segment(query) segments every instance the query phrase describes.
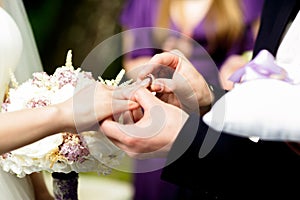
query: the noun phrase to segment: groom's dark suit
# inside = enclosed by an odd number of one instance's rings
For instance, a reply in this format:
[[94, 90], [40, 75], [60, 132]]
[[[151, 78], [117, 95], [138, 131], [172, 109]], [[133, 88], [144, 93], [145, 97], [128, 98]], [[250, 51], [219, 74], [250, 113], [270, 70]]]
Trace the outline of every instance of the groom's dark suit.
[[[200, 159], [198, 155], [208, 128], [197, 115], [192, 115], [180, 133], [169, 155], [169, 162], [173, 159], [183, 143], [188, 139], [198, 125], [197, 133], [193, 142], [181, 157], [164, 168], [162, 175], [162, 179], [191, 189], [191, 197], [202, 200], [203, 199], [238, 199], [242, 200], [247, 199], [300, 199], [300, 156], [294, 152], [283, 142], [271, 142], [261, 141], [255, 143], [246, 138], [242, 138], [223, 133], [214, 147], [206, 157]], [[261, 49], [268, 49], [274, 56], [279, 46], [281, 39], [287, 24], [293, 19], [299, 10], [299, 0], [266, 0], [262, 14], [261, 26], [254, 50], [254, 57]]]

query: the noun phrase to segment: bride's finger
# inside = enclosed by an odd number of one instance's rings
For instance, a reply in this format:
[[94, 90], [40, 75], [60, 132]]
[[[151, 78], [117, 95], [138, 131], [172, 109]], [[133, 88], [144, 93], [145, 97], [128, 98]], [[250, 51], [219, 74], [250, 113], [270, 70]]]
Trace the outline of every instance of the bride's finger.
[[140, 106], [137, 102], [130, 100], [122, 100], [116, 99], [112, 101], [112, 110], [113, 114], [116, 114], [127, 111], [139, 108]]
[[140, 108], [133, 110], [132, 111], [132, 115], [134, 123], [135, 122], [139, 121], [143, 116], [143, 114], [144, 116], [143, 111], [141, 107]]
[[137, 108], [139, 109], [135, 109], [131, 111], [127, 111], [121, 114], [122, 115], [122, 119], [121, 123], [124, 124], [133, 124], [139, 120], [143, 117], [143, 113], [141, 108]]
[[133, 124], [134, 122], [133, 114], [131, 113], [134, 111], [126, 111], [122, 114], [123, 124]]
[[134, 100], [134, 95], [137, 90], [142, 87], [146, 88], [150, 86], [151, 82], [151, 80], [150, 79], [146, 79], [139, 83], [134, 83], [130, 85], [123, 87], [116, 88], [113, 93], [113, 99], [126, 100]]

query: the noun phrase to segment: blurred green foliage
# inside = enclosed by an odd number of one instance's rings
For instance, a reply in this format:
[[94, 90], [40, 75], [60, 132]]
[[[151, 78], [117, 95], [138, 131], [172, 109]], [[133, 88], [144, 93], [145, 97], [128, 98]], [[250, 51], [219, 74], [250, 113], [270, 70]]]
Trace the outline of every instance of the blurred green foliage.
[[[73, 53], [73, 66], [80, 66], [83, 61], [88, 54], [96, 46], [106, 39], [121, 31], [120, 26], [118, 22], [120, 13], [124, 0], [111, 0], [109, 1], [97, 0], [23, 0], [35, 37], [44, 69], [47, 73], [52, 74], [56, 68], [64, 64], [67, 51], [71, 49]], [[114, 78], [121, 69], [122, 57], [120, 57], [113, 62], [101, 76], [106, 79]], [[120, 46], [115, 48], [121, 48], [121, 42]]]

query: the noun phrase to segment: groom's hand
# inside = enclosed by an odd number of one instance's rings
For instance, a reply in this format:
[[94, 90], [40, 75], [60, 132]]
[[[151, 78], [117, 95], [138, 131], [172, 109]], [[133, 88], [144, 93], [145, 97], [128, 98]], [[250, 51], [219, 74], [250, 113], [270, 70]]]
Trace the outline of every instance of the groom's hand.
[[160, 157], [166, 155], [184, 124], [188, 117], [188, 115], [182, 110], [172, 105], [163, 102], [154, 96], [151, 92], [144, 88], [139, 88], [136, 92], [134, 96], [135, 101], [139, 103], [143, 109], [143, 117], [135, 123], [131, 124], [121, 124], [109, 119], [103, 121], [101, 125], [101, 129], [106, 136], [130, 156], [138, 158]]
[[138, 75], [138, 80], [143, 80], [147, 75], [152, 74], [155, 78], [151, 85], [151, 90], [157, 92], [158, 97], [166, 102], [174, 105], [179, 106], [183, 109], [188, 112], [195, 112], [203, 107], [209, 106], [213, 100], [213, 95], [206, 82], [203, 77], [187, 59], [182, 53], [177, 50], [173, 50], [175, 51], [161, 53], [154, 56]]

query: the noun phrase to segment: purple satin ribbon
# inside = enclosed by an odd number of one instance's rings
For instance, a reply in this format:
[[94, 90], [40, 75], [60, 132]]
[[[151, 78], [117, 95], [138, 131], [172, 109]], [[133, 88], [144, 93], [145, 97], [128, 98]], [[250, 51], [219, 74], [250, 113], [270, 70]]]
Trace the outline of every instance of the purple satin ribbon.
[[[284, 69], [275, 63], [275, 59], [274, 57], [269, 51], [265, 50], [261, 50], [257, 56], [251, 61], [243, 67], [236, 71], [229, 79], [230, 80], [236, 83], [240, 83], [256, 79], [274, 79], [281, 80], [286, 82], [293, 83], [293, 81], [288, 75], [285, 69]], [[253, 72], [250, 78], [249, 77], [247, 73], [248, 70], [250, 70]]]

